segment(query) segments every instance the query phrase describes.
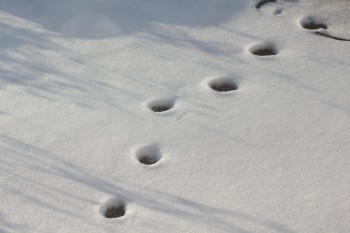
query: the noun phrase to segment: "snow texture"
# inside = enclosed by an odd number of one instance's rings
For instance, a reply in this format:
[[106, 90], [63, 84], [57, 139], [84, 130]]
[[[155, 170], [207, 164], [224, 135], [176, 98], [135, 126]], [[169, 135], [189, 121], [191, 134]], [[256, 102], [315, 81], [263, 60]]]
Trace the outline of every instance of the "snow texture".
[[[250, 0], [147, 0], [0, 0], [0, 207], [0, 233], [31, 232], [35, 233], [58, 232], [116, 232], [259, 233], [344, 233], [350, 230], [350, 41], [350, 2], [346, 0], [288, 0], [266, 1], [257, 9], [258, 1]], [[125, 205], [125, 215], [117, 218], [105, 218], [104, 214], [111, 205]], [[307, 29], [303, 27], [304, 22], [327, 25], [327, 28]], [[146, 156], [152, 160], [153, 164], [141, 164], [140, 159]], [[269, 55], [253, 55], [256, 50], [261, 54], [274, 51]]]

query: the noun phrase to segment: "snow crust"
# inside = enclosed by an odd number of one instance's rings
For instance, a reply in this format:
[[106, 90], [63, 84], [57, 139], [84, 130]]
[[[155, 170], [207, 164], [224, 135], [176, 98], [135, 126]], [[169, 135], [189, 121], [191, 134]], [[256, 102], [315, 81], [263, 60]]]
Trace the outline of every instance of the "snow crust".
[[[0, 7], [0, 202], [0, 232], [126, 232], [179, 232], [296, 233], [347, 232], [350, 227], [350, 43], [316, 35], [315, 31], [350, 39], [350, 3], [346, 0], [282, 0], [265, 4], [256, 10], [257, 1], [241, 0], [186, 0], [171, 1], [111, 0], [29, 0], [0, 0]], [[108, 219], [101, 214], [111, 202], [126, 202], [126, 215], [120, 218]], [[314, 17], [328, 25], [328, 29], [306, 30], [299, 24], [304, 17]], [[239, 89], [226, 92], [217, 92], [210, 87], [212, 82], [233, 82]], [[159, 161], [149, 166], [139, 163], [140, 152], [156, 153]], [[249, 49], [273, 46], [278, 54], [270, 56], [254, 56]], [[153, 104], [168, 104], [171, 109], [161, 112], [152, 112]]]

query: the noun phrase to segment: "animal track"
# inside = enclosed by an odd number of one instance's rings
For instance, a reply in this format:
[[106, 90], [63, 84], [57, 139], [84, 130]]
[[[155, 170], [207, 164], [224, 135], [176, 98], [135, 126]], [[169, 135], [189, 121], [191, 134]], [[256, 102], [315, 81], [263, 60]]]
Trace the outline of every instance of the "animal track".
[[315, 18], [311, 17], [304, 17], [300, 22], [301, 26], [306, 29], [311, 30], [323, 29], [327, 29], [329, 27], [326, 24]]
[[250, 47], [249, 51], [253, 54], [257, 56], [268, 56], [277, 55], [278, 53], [276, 48], [270, 43], [263, 43], [261, 44], [257, 44]]
[[[328, 29], [328, 27], [326, 24], [315, 18], [309, 17], [305, 17], [300, 21], [300, 25], [304, 28], [308, 30], [315, 30], [324, 29]], [[331, 35], [328, 33], [320, 31], [315, 31], [314, 34], [320, 36], [340, 41], [350, 41], [350, 39], [347, 39]]]
[[277, 0], [262, 0], [256, 4], [256, 8], [259, 9], [264, 5], [268, 3], [275, 2], [277, 2]]
[[101, 207], [100, 210], [101, 214], [106, 218], [118, 218], [124, 216], [126, 212], [126, 203], [117, 199], [118, 198], [112, 198], [104, 203]]
[[136, 152], [136, 157], [140, 163], [144, 164], [145, 165], [151, 165], [157, 163], [161, 158], [161, 154], [158, 146], [154, 144], [150, 144], [152, 145], [148, 145], [140, 147]]
[[151, 111], [156, 112], [162, 112], [167, 111], [173, 108], [175, 104], [175, 99], [173, 98], [169, 99], [161, 99], [155, 100], [149, 103], [148, 106]]
[[233, 91], [238, 89], [238, 85], [237, 84], [233, 79], [229, 78], [218, 78], [211, 80], [208, 84], [212, 90], [219, 92], [228, 92]]

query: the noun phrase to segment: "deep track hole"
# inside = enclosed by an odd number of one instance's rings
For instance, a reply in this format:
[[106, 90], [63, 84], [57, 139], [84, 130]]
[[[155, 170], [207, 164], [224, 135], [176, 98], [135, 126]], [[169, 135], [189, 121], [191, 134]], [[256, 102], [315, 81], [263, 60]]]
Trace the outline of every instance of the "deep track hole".
[[233, 91], [238, 89], [238, 85], [234, 82], [231, 80], [216, 80], [209, 84], [209, 85], [214, 91], [221, 92], [228, 92]]
[[115, 206], [117, 205], [112, 205], [108, 207], [107, 208], [104, 215], [105, 215], [106, 218], [116, 218], [124, 216], [126, 212], [126, 208], [125, 205], [121, 205]]
[[146, 165], [150, 165], [155, 164], [158, 160], [158, 159], [155, 155], [149, 154], [145, 154], [143, 155], [142, 155], [138, 158], [139, 162]]
[[106, 218], [119, 218], [125, 215], [126, 213], [126, 203], [117, 199], [118, 198], [112, 198], [105, 202], [100, 208], [100, 213]]
[[149, 103], [148, 106], [151, 111], [156, 112], [158, 113], [167, 111], [173, 108], [175, 104], [175, 100], [173, 99], [158, 99], [160, 100], [156, 100]]
[[318, 19], [311, 17], [306, 17], [301, 20], [300, 25], [305, 29], [310, 30], [327, 29], [328, 27], [325, 23]]
[[251, 47], [249, 51], [253, 54], [257, 56], [273, 56], [278, 54], [276, 47], [271, 44], [259, 44]]
[[156, 106], [152, 106], [151, 109], [153, 112], [163, 112], [171, 109], [171, 106], [167, 105], [154, 105]]
[[157, 163], [161, 158], [161, 154], [158, 146], [154, 144], [150, 144], [152, 145], [148, 145], [140, 147], [136, 152], [136, 157], [139, 162], [145, 165], [152, 165]]

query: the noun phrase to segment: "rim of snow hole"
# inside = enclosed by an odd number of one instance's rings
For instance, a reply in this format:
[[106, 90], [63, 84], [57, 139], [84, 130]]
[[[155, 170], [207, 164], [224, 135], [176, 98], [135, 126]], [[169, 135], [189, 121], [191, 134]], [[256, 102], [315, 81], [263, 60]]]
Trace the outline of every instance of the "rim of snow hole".
[[110, 219], [115, 218], [120, 218], [124, 216], [125, 216], [127, 210], [127, 206], [126, 202], [115, 197], [116, 198], [111, 198], [101, 205], [100, 210], [100, 214], [106, 218]]

